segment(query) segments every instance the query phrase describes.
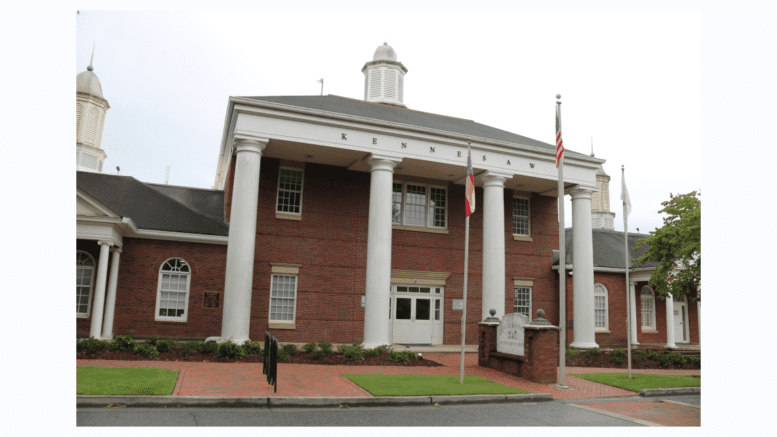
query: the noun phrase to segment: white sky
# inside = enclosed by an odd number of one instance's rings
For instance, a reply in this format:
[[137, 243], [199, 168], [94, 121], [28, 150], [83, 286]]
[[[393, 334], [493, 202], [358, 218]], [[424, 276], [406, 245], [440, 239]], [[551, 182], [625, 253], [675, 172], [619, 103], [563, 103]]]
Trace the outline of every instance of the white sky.
[[[363, 99], [363, 66], [385, 40], [396, 50], [399, 59], [409, 70], [405, 80], [405, 103], [412, 109], [464, 118], [553, 144], [555, 93], [562, 93], [563, 138], [568, 149], [589, 154], [592, 136], [595, 156], [607, 159], [605, 170], [610, 176], [611, 210], [616, 213], [616, 230], [623, 230], [619, 166], [625, 165], [633, 208], [628, 228], [647, 232], [663, 225], [658, 210], [671, 193], [684, 193], [701, 189], [700, 90], [700, 14], [696, 12], [424, 12], [191, 12], [83, 12], [77, 18], [75, 74], [85, 70], [96, 43], [93, 67], [111, 107], [106, 116], [102, 145], [108, 156], [103, 171], [130, 175], [144, 182], [163, 183], [167, 165], [171, 166], [169, 184], [207, 188], [213, 186], [228, 96], [319, 95], [318, 79], [324, 77], [324, 93]], [[566, 224], [571, 227], [571, 202], [567, 195]]]

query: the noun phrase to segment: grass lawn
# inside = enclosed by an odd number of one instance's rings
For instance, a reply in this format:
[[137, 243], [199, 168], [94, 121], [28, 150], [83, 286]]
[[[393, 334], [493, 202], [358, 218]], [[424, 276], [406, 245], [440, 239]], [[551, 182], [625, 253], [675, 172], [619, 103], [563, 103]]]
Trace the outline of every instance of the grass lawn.
[[344, 374], [342, 375], [375, 396], [415, 396], [448, 395], [497, 394], [528, 394], [529, 392], [512, 388], [474, 376], [464, 376], [464, 384], [460, 384], [460, 376], [434, 375], [368, 375]]
[[627, 379], [628, 373], [598, 373], [596, 374], [569, 374], [572, 376], [599, 383], [637, 392], [643, 389], [686, 387], [700, 387], [700, 379], [687, 376], [672, 376], [632, 373], [632, 379]]
[[77, 367], [77, 395], [172, 395], [178, 375], [177, 371], [162, 369], [134, 368], [96, 367]]

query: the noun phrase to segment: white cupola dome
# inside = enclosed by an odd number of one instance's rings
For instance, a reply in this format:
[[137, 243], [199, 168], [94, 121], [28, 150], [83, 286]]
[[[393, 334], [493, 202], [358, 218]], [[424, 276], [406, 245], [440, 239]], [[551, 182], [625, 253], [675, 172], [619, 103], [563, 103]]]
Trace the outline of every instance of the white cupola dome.
[[77, 170], [96, 171], [102, 171], [103, 164], [107, 156], [100, 146], [105, 117], [109, 105], [102, 93], [102, 88], [90, 62], [87, 70], [78, 74], [76, 78], [76, 116]]
[[592, 229], [603, 229], [614, 230], [614, 220], [616, 213], [610, 212], [609, 191], [609, 186], [610, 176], [606, 173], [600, 163], [596, 171], [596, 183], [599, 191], [592, 194], [591, 198], [592, 218]]
[[396, 53], [393, 48], [384, 41], [384, 44], [378, 47], [374, 53], [372, 61], [365, 64], [361, 71], [365, 74], [365, 84], [364, 101], [371, 102], [390, 104], [405, 107], [403, 96], [403, 88], [404, 76], [408, 71], [401, 62], [398, 62]]

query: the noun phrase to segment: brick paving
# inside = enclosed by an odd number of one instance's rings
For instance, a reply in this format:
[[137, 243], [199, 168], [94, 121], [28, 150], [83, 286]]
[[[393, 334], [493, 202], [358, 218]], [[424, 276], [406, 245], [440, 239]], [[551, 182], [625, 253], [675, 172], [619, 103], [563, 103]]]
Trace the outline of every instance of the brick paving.
[[665, 402], [654, 400], [640, 400], [638, 401], [623, 401], [586, 403], [585, 406], [619, 414], [647, 421], [666, 426], [701, 426], [701, 409], [690, 406], [669, 402]]

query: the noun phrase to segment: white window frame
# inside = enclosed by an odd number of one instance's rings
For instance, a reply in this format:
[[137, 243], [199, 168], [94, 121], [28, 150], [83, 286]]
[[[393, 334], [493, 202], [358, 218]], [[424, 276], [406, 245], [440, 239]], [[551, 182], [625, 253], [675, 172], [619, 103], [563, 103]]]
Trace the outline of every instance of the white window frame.
[[[643, 331], [656, 331], [656, 311], [655, 294], [652, 288], [646, 285], [641, 288], [640, 294], [641, 320], [641, 327]], [[647, 326], [645, 323], [647, 318], [645, 316], [645, 306], [643, 303], [643, 299], [650, 299], [652, 302], [652, 308], [648, 311], [651, 311], [650, 316], [648, 321], [649, 323]], [[650, 295], [649, 297], [645, 297], [644, 291], [649, 291]]]
[[[276, 201], [275, 203], [276, 207], [275, 214], [285, 215], [302, 216], [303, 200], [304, 186], [305, 172], [303, 168], [288, 166], [280, 166], [278, 174], [278, 180], [276, 186]], [[299, 194], [299, 212], [280, 211], [278, 201], [280, 197], [281, 189], [280, 183], [282, 170], [287, 170], [298, 171], [302, 174], [300, 187]], [[284, 189], [283, 191], [285, 191], [297, 193], [297, 191], [288, 190]]]
[[[272, 324], [284, 324], [295, 325], [297, 312], [296, 307], [298, 299], [298, 292], [299, 276], [298, 274], [282, 273], [272, 273], [269, 294], [268, 322]], [[272, 320], [272, 313], [273, 299], [289, 299], [284, 297], [273, 297], [273, 289], [277, 276], [286, 276], [295, 278], [294, 285], [294, 292], [292, 310], [292, 320]]]
[[515, 285], [514, 290], [513, 302], [514, 302], [513, 308], [514, 312], [522, 314], [517, 310], [523, 306], [516, 305], [516, 294], [519, 289], [528, 289], [528, 314], [524, 314], [527, 316], [529, 320], [532, 320], [532, 295], [533, 289], [532, 291], [533, 286], [519, 286]]
[[[397, 180], [393, 180], [392, 185], [392, 225], [444, 230], [448, 230], [449, 218], [449, 188], [444, 185], [429, 183], [411, 181]], [[407, 212], [407, 184], [421, 187], [425, 187], [426, 192], [425, 199], [425, 210], [424, 225], [408, 224], [406, 218]], [[437, 208], [431, 205], [431, 188], [441, 189], [445, 191], [445, 207], [443, 207], [445, 211], [445, 226], [441, 227], [432, 225], [435, 216], [431, 212], [432, 208]], [[393, 184], [402, 184], [402, 197], [400, 205], [400, 222], [398, 223], [393, 220], [393, 208], [395, 203], [393, 197], [394, 193], [393, 188]]]
[[[594, 287], [594, 314], [595, 330], [600, 331], [609, 331], [609, 313], [608, 294], [608, 290], [605, 285], [600, 283], [596, 283]], [[596, 302], [597, 290], [600, 285], [604, 292], [604, 327], [599, 326], [598, 328], [596, 325], [596, 314], [597, 310], [601, 310], [603, 308], [596, 308]]]
[[[513, 204], [511, 205], [513, 209], [513, 235], [518, 236], [531, 237], [531, 201], [530, 197], [514, 195], [513, 198]], [[528, 207], [528, 216], [526, 216], [528, 224], [527, 234], [519, 234], [515, 233], [515, 218], [524, 216], [515, 216], [515, 199], [522, 199], [527, 201]]]
[[[162, 262], [159, 269], [158, 281], [155, 312], [154, 311], [155, 321], [166, 321], [184, 323], [188, 321], [188, 311], [191, 292], [191, 285], [192, 267], [186, 260], [180, 257], [171, 257]], [[173, 316], [161, 316], [159, 313], [160, 309], [163, 279], [163, 274], [186, 275], [186, 286], [184, 302], [184, 311], [181, 317]], [[167, 263], [176, 259], [180, 260], [188, 266], [188, 272], [177, 272], [163, 269]]]
[[[81, 250], [77, 250], [77, 257], [79, 253], [82, 253], [89, 257], [92, 263], [92, 266], [80, 266], [78, 263], [78, 257], [77, 260], [77, 268], [82, 267], [82, 268], [86, 267], [91, 269], [89, 291], [87, 303], [87, 308], [86, 313], [79, 313], [77, 307], [77, 318], [89, 318], [91, 314], [91, 308], [92, 300], [94, 289], [95, 271], [97, 266], [96, 261], [92, 255], [85, 251]], [[77, 287], [79, 286], [77, 283]], [[77, 305], [78, 308], [78, 302]]]

